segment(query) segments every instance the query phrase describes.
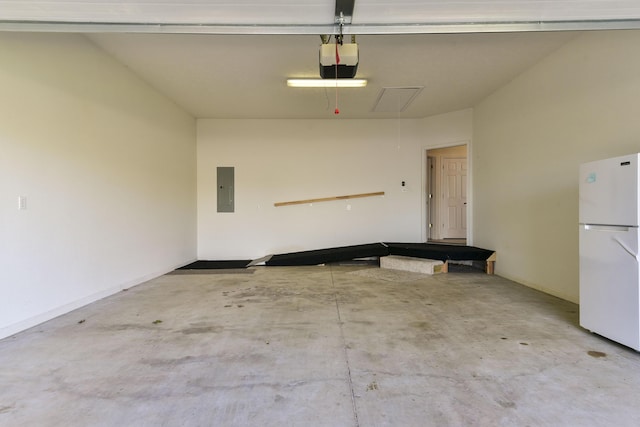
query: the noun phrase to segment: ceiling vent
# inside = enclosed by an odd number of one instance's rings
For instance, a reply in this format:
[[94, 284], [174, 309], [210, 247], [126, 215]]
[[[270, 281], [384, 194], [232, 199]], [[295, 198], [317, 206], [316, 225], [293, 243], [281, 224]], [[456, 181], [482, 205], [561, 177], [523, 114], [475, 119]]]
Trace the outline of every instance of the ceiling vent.
[[414, 86], [410, 87], [387, 87], [382, 89], [373, 108], [373, 112], [403, 112], [424, 88], [424, 86]]

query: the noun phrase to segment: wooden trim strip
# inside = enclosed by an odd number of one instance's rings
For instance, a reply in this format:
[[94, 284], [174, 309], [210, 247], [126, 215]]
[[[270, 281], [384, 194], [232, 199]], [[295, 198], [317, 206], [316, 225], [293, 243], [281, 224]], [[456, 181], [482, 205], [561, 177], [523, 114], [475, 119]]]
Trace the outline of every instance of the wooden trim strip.
[[374, 192], [370, 193], [365, 193], [349, 195], [321, 198], [293, 201], [284, 202], [280, 202], [274, 203], [275, 208], [276, 207], [301, 204], [306, 204], [311, 203], [332, 201], [358, 198], [379, 196], [383, 196], [386, 192]]

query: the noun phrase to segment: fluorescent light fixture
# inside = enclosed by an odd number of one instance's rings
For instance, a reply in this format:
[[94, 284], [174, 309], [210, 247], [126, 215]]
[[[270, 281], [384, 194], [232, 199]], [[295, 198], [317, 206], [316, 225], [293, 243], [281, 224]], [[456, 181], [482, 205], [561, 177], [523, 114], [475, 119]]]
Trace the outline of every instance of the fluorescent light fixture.
[[286, 84], [290, 87], [309, 87], [313, 88], [324, 87], [364, 87], [368, 84], [366, 79], [288, 79]]

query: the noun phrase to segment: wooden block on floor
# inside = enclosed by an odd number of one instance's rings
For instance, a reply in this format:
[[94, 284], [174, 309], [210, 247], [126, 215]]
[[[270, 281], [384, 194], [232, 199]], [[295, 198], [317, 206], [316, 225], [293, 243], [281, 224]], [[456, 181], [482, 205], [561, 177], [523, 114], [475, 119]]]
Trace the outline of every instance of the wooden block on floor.
[[380, 268], [399, 270], [419, 273], [428, 274], [435, 274], [443, 272], [446, 272], [445, 265], [442, 261], [436, 260], [399, 256], [386, 256], [380, 258]]

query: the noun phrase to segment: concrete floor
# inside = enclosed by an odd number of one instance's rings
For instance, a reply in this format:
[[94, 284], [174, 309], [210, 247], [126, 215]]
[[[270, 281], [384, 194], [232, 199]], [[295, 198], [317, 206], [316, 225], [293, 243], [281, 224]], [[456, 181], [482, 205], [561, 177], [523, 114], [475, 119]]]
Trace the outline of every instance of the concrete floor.
[[577, 306], [497, 277], [471, 273], [453, 273], [431, 276], [359, 266], [331, 266], [323, 267], [261, 267], [239, 274], [169, 274], [0, 341], [0, 426], [508, 426], [640, 426], [640, 354], [582, 330], [577, 323]]

